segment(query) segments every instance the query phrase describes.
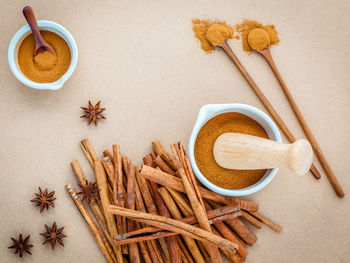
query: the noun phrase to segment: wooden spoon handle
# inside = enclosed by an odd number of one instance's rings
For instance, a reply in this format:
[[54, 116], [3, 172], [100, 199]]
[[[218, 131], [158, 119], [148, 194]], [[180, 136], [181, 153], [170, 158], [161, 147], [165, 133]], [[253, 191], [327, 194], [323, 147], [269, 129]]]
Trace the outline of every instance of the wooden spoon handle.
[[[277, 124], [283, 132], [284, 134], [287, 138], [289, 142], [295, 142], [296, 140], [295, 138], [276, 111], [260, 89], [247, 71], [236, 56], [235, 55], [232, 50], [226, 42], [224, 42], [221, 46], [226, 53], [242, 74], [243, 76], [247, 81], [250, 86], [263, 104]], [[320, 179], [320, 174], [317, 169], [313, 164], [310, 169], [310, 170], [316, 179]]]
[[23, 14], [32, 31], [36, 41], [34, 56], [35, 56], [39, 53], [46, 51], [48, 51], [54, 54], [56, 54], [52, 47], [46, 42], [40, 33], [33, 10], [31, 6], [27, 6], [23, 8]]
[[34, 13], [34, 12], [31, 6], [27, 6], [23, 8], [23, 14], [32, 31], [37, 42], [38, 42], [42, 45], [40, 46], [44, 46], [45, 41], [42, 37], [39, 30]]
[[256, 169], [263, 169], [287, 167], [291, 169], [296, 175], [305, 175], [310, 168], [312, 163], [313, 153], [310, 143], [305, 139], [298, 140], [292, 144], [285, 144], [270, 140], [245, 134], [235, 133], [224, 133], [216, 139], [213, 149], [213, 154], [216, 161], [222, 167], [229, 169], [239, 169], [243, 170]]
[[268, 48], [258, 52], [263, 55], [276, 77], [295, 115], [304, 131], [306, 136], [310, 142], [316, 155], [320, 162], [332, 186], [339, 197], [344, 197], [344, 193], [338, 181], [327, 160], [317, 141], [307, 123], [288, 88], [287, 87], [279, 71], [276, 66], [272, 57], [269, 49]]

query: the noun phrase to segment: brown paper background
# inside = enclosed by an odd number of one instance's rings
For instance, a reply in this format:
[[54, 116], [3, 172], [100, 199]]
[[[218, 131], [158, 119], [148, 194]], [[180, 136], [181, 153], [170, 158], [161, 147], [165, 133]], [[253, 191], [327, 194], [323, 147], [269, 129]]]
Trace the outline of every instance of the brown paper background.
[[[0, 262], [18, 262], [7, 248], [11, 244], [10, 237], [20, 234], [31, 234], [33, 256], [25, 256], [21, 262], [104, 262], [103, 256], [64, 187], [67, 182], [77, 183], [68, 164], [75, 159], [79, 160], [88, 178], [92, 176], [92, 172], [78, 144], [81, 139], [88, 137], [99, 154], [113, 143], [119, 143], [123, 151], [135, 162], [140, 162], [142, 156], [150, 150], [151, 140], [160, 139], [167, 145], [178, 140], [187, 141], [200, 107], [208, 103], [246, 103], [265, 110], [246, 82], [222, 51], [206, 56], [195, 40], [191, 28], [191, 19], [197, 17], [219, 18], [234, 23], [250, 18], [266, 23], [274, 23], [280, 33], [281, 43], [272, 49], [272, 54], [285, 80], [326, 155], [346, 194], [343, 200], [337, 198], [322, 171], [322, 180], [317, 181], [309, 174], [304, 177], [296, 177], [283, 168], [267, 188], [247, 198], [260, 204], [262, 213], [284, 226], [284, 232], [279, 234], [266, 227], [260, 230], [253, 229], [259, 240], [249, 251], [247, 263], [280, 262], [349, 262], [350, 258], [350, 184], [349, 175], [350, 145], [350, 80], [349, 67], [350, 32], [348, 28], [350, 5], [348, 1], [253, 1], [249, 0], [201, 1], [115, 1], [111, 0], [95, 1], [3, 1], [0, 10], [0, 109], [1, 113], [0, 144], [1, 193], [0, 204]], [[79, 47], [79, 60], [75, 73], [62, 89], [54, 92], [33, 90], [20, 84], [10, 72], [7, 61], [7, 50], [11, 37], [25, 22], [20, 10], [28, 3], [34, 7], [38, 19], [46, 19], [60, 23], [72, 33]], [[232, 39], [230, 45], [298, 139], [303, 134], [277, 82], [264, 60], [257, 53], [249, 56], [241, 51], [240, 42]], [[90, 98], [93, 102], [102, 99], [102, 106], [106, 108], [107, 121], [101, 121], [98, 127], [88, 126], [79, 117], [82, 113], [79, 106], [85, 106]], [[65, 226], [65, 248], [59, 247], [54, 251], [42, 244], [43, 223], [51, 224], [55, 219], [59, 226]], [[29, 202], [39, 185], [56, 191], [56, 208], [42, 213]]]

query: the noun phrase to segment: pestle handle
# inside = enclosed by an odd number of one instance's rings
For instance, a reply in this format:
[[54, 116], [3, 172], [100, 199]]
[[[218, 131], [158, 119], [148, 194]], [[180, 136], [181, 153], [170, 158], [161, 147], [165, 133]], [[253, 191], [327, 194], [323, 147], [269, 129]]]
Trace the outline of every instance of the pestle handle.
[[222, 167], [228, 169], [248, 170], [276, 168], [288, 167], [297, 175], [305, 175], [311, 167], [313, 156], [312, 148], [309, 142], [303, 139], [298, 140], [291, 144], [285, 144], [255, 136], [237, 133], [224, 133], [217, 138], [213, 148], [214, 157], [217, 163]]

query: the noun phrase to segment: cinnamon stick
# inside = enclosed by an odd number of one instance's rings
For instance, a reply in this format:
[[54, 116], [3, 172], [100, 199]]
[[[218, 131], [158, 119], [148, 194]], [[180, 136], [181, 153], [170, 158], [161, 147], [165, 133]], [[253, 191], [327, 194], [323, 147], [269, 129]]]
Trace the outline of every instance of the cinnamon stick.
[[[217, 222], [216, 221], [215, 226], [221, 235], [225, 238], [237, 244], [238, 244], [237, 254], [238, 253], [244, 260], [248, 254], [248, 252], [244, 246], [241, 242], [223, 222]], [[204, 201], [204, 204], [207, 210], [207, 211], [211, 211], [212, 208], [208, 202]]]
[[243, 210], [242, 211], [242, 215], [240, 216], [252, 225], [259, 229], [262, 227], [262, 222], [257, 219], [253, 216], [251, 215], [247, 212]]
[[[204, 207], [202, 198], [199, 192], [197, 184], [192, 173], [191, 172], [191, 168], [186, 161], [185, 152], [181, 143], [173, 144], [172, 147], [174, 155], [177, 153], [179, 158], [178, 165], [179, 169], [177, 171], [180, 175], [181, 178], [188, 197], [194, 212], [198, 220], [199, 226], [205, 230], [211, 232], [211, 228], [207, 216], [206, 211]], [[218, 248], [208, 243], [203, 243], [208, 252], [213, 263], [221, 263], [222, 261], [219, 252]]]
[[[159, 184], [173, 189], [184, 193], [186, 192], [183, 184], [181, 179], [151, 167], [144, 165], [141, 170], [140, 175], [146, 178]], [[249, 211], [258, 211], [258, 205], [252, 202], [232, 197], [227, 197], [220, 195], [205, 188], [199, 186], [199, 191], [202, 197], [208, 200], [212, 200], [222, 204], [232, 205], [237, 204], [242, 209]]]
[[[126, 244], [148, 240], [151, 240], [161, 238], [167, 236], [175, 235], [176, 233], [169, 234], [168, 232], [156, 227], [145, 227], [140, 229], [123, 234], [120, 234], [114, 237], [115, 241], [114, 240], [115, 244], [120, 245]], [[228, 219], [235, 218], [241, 215], [241, 211], [237, 210], [231, 213], [231, 212], [221, 215], [221, 211], [217, 210], [211, 210], [208, 212], [208, 216], [210, 224], [216, 224], [223, 221]], [[198, 227], [196, 217], [194, 216], [183, 218], [182, 219], [181, 214], [176, 214], [178, 220], [184, 223], [190, 224]], [[174, 206], [171, 196], [167, 202], [170, 208], [171, 205], [172, 212], [177, 213], [176, 205]], [[230, 211], [236, 210], [235, 207], [229, 207]], [[140, 209], [139, 211], [144, 212], [144, 209]], [[159, 190], [166, 190], [164, 188]], [[162, 193], [162, 196], [166, 194]], [[164, 198], [168, 198], [166, 195]], [[216, 213], [219, 212], [219, 214]]]
[[167, 189], [170, 193], [175, 201], [179, 207], [184, 208], [182, 209], [181, 209], [184, 215], [188, 217], [192, 215], [194, 215], [194, 213], [190, 205], [188, 200], [183, 196], [183, 194], [170, 188], [167, 188]]
[[180, 238], [181, 237], [177, 237], [177, 241], [181, 250], [179, 251], [181, 251], [183, 263], [195, 263], [189, 252], [187, 248]]
[[172, 169], [158, 154], [154, 160], [153, 160], [155, 165], [159, 167], [162, 171], [172, 175], [175, 175], [175, 173], [173, 169]]
[[[180, 258], [180, 250], [179, 246], [181, 245], [182, 241], [175, 237], [169, 237], [165, 239], [167, 243], [172, 261], [172, 263], [180, 263], [181, 259]], [[166, 206], [159, 193], [158, 192], [158, 185], [155, 183], [150, 181], [150, 187], [153, 193], [154, 200], [157, 207], [160, 215], [170, 218], [171, 218], [170, 214]], [[152, 165], [152, 160], [151, 156], [147, 155], [143, 160], [145, 164], [147, 163], [151, 165]], [[186, 260], [190, 261], [187, 257], [187, 255], [183, 255], [188, 259]], [[139, 177], [142, 178], [144, 177]]]
[[[232, 218], [234, 219], [225, 220], [225, 222], [233, 231], [239, 235], [241, 239], [245, 241], [248, 245], [252, 246], [256, 243], [257, 239], [256, 235], [238, 218]], [[218, 208], [220, 205], [217, 203], [210, 201], [208, 201], [212, 208]]]
[[268, 226], [278, 232], [282, 232], [283, 230], [283, 228], [278, 225], [265, 217], [259, 213], [257, 212], [250, 212], [253, 216], [260, 220], [260, 221]]
[[[106, 222], [105, 218], [94, 198], [89, 199], [91, 200], [87, 200], [91, 210], [99, 226], [104, 234], [105, 237], [109, 243], [110, 244], [106, 244], [107, 242], [105, 242], [104, 238], [101, 234], [101, 238], [102, 238], [109, 253], [115, 258], [114, 252], [112, 250], [111, 246], [113, 246], [113, 241], [108, 231], [105, 226]], [[85, 177], [77, 160], [74, 160], [71, 164], [74, 173], [78, 180], [79, 184], [85, 187], [86, 187], [87, 183], [87, 181]]]
[[194, 227], [188, 224], [180, 222], [180, 221], [168, 218], [162, 216], [145, 213], [111, 205], [110, 204], [108, 211], [113, 214], [127, 217], [136, 221], [137, 221], [154, 226], [173, 232], [178, 233], [182, 235], [187, 235], [198, 240], [208, 242], [211, 244], [224, 249], [230, 252], [235, 252], [238, 247], [238, 245], [211, 233], [200, 228]]
[[[73, 160], [75, 161], [71, 162], [71, 166], [75, 175], [78, 180], [79, 184], [83, 185], [84, 187], [86, 184], [86, 179], [77, 160]], [[100, 208], [97, 203], [97, 200], [93, 199], [91, 199], [90, 205], [92, 210], [94, 210], [100, 220], [105, 224], [106, 224], [106, 221], [104, 216]]]
[[[127, 208], [130, 209], [135, 209], [135, 189], [136, 185], [135, 170], [135, 166], [131, 164], [130, 166], [129, 164], [129, 170], [127, 180]], [[129, 245], [129, 249], [130, 261], [132, 263], [140, 263], [140, 259], [138, 247], [137, 243], [133, 243]], [[136, 221], [129, 220], [127, 223], [128, 231], [134, 231], [136, 227], [135, 222]]]
[[152, 157], [150, 155], [146, 155], [143, 159], [144, 166], [145, 165], [152, 167], [155, 167], [153, 161]]
[[112, 257], [108, 251], [107, 250], [99, 232], [98, 228], [88, 212], [82, 203], [75, 190], [72, 184], [67, 184], [65, 187], [67, 191], [70, 195], [76, 206], [79, 210], [81, 214], [89, 228], [90, 231], [93, 235], [98, 245], [106, 259], [108, 263], [112, 263], [116, 262], [121, 263], [123, 262], [114, 261]]
[[152, 144], [154, 151], [157, 155], [161, 156], [162, 159], [166, 161], [166, 162], [174, 171], [178, 170], [178, 167], [176, 162], [172, 156], [165, 150], [160, 140], [159, 140], [152, 142]]
[[85, 139], [80, 142], [80, 144], [82, 149], [90, 164], [93, 169], [94, 166], [94, 162], [98, 160], [95, 152], [89, 140], [87, 139]]
[[[137, 178], [138, 185], [140, 189], [146, 208], [148, 212], [154, 214], [158, 214], [158, 211], [156, 207], [153, 199], [150, 192], [147, 182], [145, 178], [140, 176], [139, 175], [138, 171], [140, 170], [140, 167], [137, 167], [136, 180]], [[169, 252], [167, 246], [167, 245], [163, 239], [159, 239], [159, 242], [166, 257], [167, 261], [171, 261]]]
[[[106, 175], [103, 167], [100, 161], [96, 160], [95, 160], [93, 164], [94, 170], [95, 170], [96, 178], [99, 189], [100, 196], [104, 213], [106, 220], [108, 229], [111, 235], [114, 236], [118, 234], [115, 219], [113, 215], [108, 212], [108, 208], [110, 204], [111, 206], [110, 200], [108, 194], [108, 185]], [[122, 255], [121, 248], [120, 246], [113, 245], [113, 249], [116, 255], [116, 256], [118, 263], [123, 263], [123, 259]]]
[[[230, 262], [235, 263], [242, 263], [243, 261], [242, 257], [237, 253], [228, 252], [228, 251], [220, 249], [220, 250]], [[220, 231], [217, 231], [213, 226], [212, 228], [212, 232], [217, 235], [222, 236], [224, 236], [218, 232]], [[238, 253], [238, 250], [237, 251]]]
[[[164, 262], [164, 260], [156, 242], [152, 239], [145, 239], [147, 245], [149, 249], [152, 260], [156, 262]], [[146, 208], [141, 192], [138, 182], [137, 183], [138, 168], [136, 168], [136, 183], [135, 187], [136, 199], [136, 203], [138, 211], [145, 212], [147, 212]], [[137, 232], [141, 230], [137, 230], [133, 232]], [[129, 233], [126, 233], [126, 235], [129, 235], [130, 231]], [[119, 242], [115, 242], [116, 245]], [[118, 238], [118, 236], [114, 238]], [[141, 225], [144, 226], [144, 224]]]
[[[167, 207], [174, 218], [181, 221], [182, 217], [180, 212], [177, 208], [175, 203], [167, 190], [163, 187], [162, 187], [158, 189], [158, 190], [163, 199], [167, 206]], [[184, 235], [183, 238], [185, 242], [189, 249], [189, 250], [196, 262], [200, 262], [204, 263], [205, 262], [203, 257], [196, 243], [193, 239], [189, 237]]]

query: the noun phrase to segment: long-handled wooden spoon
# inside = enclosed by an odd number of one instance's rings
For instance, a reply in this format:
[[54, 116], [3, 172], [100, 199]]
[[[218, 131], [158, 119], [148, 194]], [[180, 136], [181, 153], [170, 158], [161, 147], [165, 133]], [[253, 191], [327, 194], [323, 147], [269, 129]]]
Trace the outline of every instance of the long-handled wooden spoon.
[[44, 39], [40, 33], [33, 10], [31, 6], [27, 6], [23, 8], [23, 14], [32, 31], [35, 38], [36, 44], [35, 43], [34, 57], [38, 55], [38, 54], [46, 51], [51, 52], [51, 53], [56, 55], [55, 51], [53, 49]]
[[213, 154], [216, 161], [220, 166], [229, 169], [249, 170], [254, 169], [263, 169], [287, 167], [297, 175], [305, 175], [311, 167], [313, 156], [312, 148], [309, 142], [305, 139], [301, 139], [291, 144], [285, 144], [263, 138], [245, 134], [235, 133], [224, 133], [217, 138], [214, 144], [213, 150]]
[[344, 197], [344, 193], [337, 179], [320, 147], [307, 123], [289, 90], [287, 87], [278, 70], [271, 55], [269, 47], [262, 50], [255, 50], [259, 53], [265, 58], [277, 79], [294, 113], [312, 146], [314, 151], [322, 166], [330, 182], [336, 193], [340, 198]]
[[[291, 132], [276, 111], [260, 89], [247, 71], [236, 56], [226, 41], [220, 45], [219, 45], [225, 52], [236, 66], [242, 74], [247, 81], [250, 86], [263, 104], [282, 131], [287, 138], [290, 143], [297, 141]], [[320, 175], [318, 171], [313, 164], [310, 169], [311, 173], [313, 174], [315, 178], [319, 179]]]

